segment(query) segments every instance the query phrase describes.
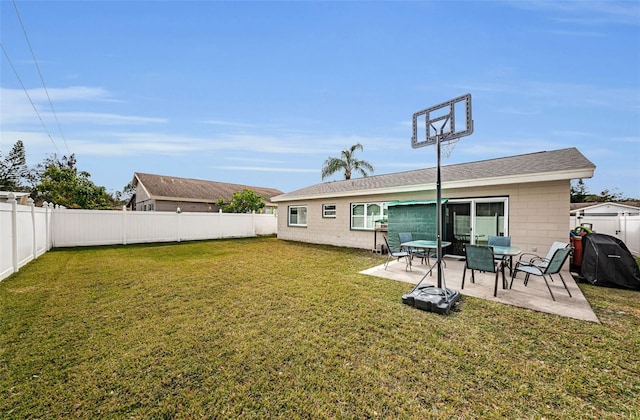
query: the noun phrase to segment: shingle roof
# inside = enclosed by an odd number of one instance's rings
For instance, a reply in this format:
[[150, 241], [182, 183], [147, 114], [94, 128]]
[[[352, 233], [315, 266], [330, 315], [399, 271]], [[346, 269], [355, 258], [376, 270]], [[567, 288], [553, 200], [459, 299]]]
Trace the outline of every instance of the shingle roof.
[[[446, 166], [441, 166], [441, 176], [443, 186], [469, 181], [487, 181], [491, 179], [498, 179], [505, 183], [516, 182], [527, 182], [523, 179], [531, 179], [536, 174], [550, 174], [557, 173], [557, 179], [569, 179], [579, 171], [582, 177], [588, 178], [592, 176], [595, 165], [591, 162], [575, 148], [567, 148], [553, 151], [546, 151], [521, 155]], [[436, 167], [424, 169], [372, 176], [348, 180], [320, 183], [275, 197], [271, 201], [297, 200], [318, 197], [342, 196], [358, 192], [367, 192], [372, 193], [377, 191], [391, 192], [395, 189], [399, 190], [412, 186], [422, 186], [434, 184], [436, 179]]]
[[166, 199], [188, 201], [199, 201], [214, 202], [221, 198], [226, 201], [230, 200], [233, 193], [247, 189], [252, 189], [255, 193], [268, 199], [274, 196], [282, 194], [282, 191], [276, 189], [219, 182], [152, 174], [140, 173], [136, 172], [134, 176], [143, 186], [152, 198], [157, 199]]

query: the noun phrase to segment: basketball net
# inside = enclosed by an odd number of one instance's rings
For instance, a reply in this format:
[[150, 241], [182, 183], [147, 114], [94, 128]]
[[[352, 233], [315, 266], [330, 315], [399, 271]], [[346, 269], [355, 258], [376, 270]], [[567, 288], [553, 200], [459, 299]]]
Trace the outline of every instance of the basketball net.
[[[453, 150], [458, 142], [460, 138], [456, 138], [452, 139], [446, 140], [440, 142], [441, 154], [444, 158], [449, 158], [451, 155]], [[435, 148], [438, 145], [434, 145]]]

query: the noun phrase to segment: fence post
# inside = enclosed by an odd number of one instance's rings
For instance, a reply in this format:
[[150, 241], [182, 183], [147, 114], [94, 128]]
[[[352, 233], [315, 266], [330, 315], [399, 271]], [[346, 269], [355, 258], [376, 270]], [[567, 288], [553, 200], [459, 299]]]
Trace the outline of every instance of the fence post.
[[37, 257], [37, 234], [36, 227], [35, 208], [34, 201], [30, 196], [27, 201], [27, 202], [31, 209], [32, 231], [32, 252], [34, 261]]
[[52, 248], [55, 247], [56, 237], [55, 233], [57, 220], [56, 215], [57, 205], [50, 203], [51, 215], [51, 219], [50, 223], [51, 229], [51, 244]]
[[256, 233], [256, 212], [254, 209], [252, 212], [252, 219], [251, 217], [252, 225], [252, 236], [257, 236]]
[[223, 227], [222, 218], [223, 213], [222, 209], [219, 209], [218, 214], [218, 225], [219, 239], [221, 239], [224, 237], [223, 232]]
[[11, 206], [11, 223], [12, 245], [12, 264], [14, 273], [19, 270], [18, 263], [18, 249], [17, 214], [17, 203], [16, 198], [14, 193], [10, 192], [7, 197], [8, 197], [7, 201]]
[[574, 228], [580, 226], [581, 224], [581, 218], [582, 220], [581, 214], [581, 210], [577, 210], [575, 214], [575, 219]]
[[127, 232], [126, 213], [126, 205], [122, 205], [122, 231], [123, 231], [122, 235], [122, 239], [123, 245], [127, 245]]
[[42, 206], [45, 211], [45, 248], [47, 252], [51, 249], [51, 227], [50, 223], [51, 209], [52, 204], [44, 201]]
[[177, 207], [176, 212], [176, 232], [177, 242], [181, 242], [180, 232], [181, 226], [181, 217], [180, 219], [181, 212], [182, 212], [180, 207]]

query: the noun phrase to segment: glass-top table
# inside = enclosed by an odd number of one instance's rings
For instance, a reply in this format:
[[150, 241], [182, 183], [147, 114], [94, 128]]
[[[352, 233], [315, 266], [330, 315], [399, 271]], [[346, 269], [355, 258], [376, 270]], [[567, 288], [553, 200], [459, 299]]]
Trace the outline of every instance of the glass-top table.
[[[404, 242], [400, 244], [401, 248], [406, 249], [411, 255], [408, 264], [411, 268], [411, 261], [413, 256], [416, 252], [416, 250], [424, 250], [428, 265], [431, 266], [429, 256], [429, 250], [437, 250], [438, 246], [438, 242], [435, 240], [414, 240], [412, 241]], [[441, 245], [443, 248], [451, 245], [451, 242], [446, 241], [442, 241]]]

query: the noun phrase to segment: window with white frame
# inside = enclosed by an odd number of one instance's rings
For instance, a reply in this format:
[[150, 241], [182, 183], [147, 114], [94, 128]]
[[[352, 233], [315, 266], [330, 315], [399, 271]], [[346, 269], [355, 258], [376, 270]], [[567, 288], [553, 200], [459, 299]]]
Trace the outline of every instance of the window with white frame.
[[334, 204], [323, 204], [322, 210], [323, 212], [322, 214], [323, 218], [335, 218], [336, 216], [336, 205]]
[[358, 230], [373, 230], [375, 225], [375, 221], [386, 218], [387, 216], [387, 203], [378, 202], [380, 203], [352, 203], [351, 208], [351, 229]]
[[288, 226], [298, 226], [307, 227], [307, 206], [288, 206]]

